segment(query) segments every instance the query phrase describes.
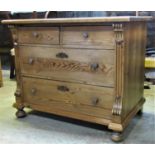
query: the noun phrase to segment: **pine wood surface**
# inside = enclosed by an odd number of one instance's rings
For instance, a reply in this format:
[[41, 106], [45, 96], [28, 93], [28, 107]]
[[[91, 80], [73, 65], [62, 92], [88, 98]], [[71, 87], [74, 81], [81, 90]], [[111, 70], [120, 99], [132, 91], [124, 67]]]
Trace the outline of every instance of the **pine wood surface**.
[[[96, 85], [101, 86], [114, 87], [115, 62], [115, 55], [114, 50], [96, 50], [90, 49], [92, 50], [86, 49], [87, 50], [79, 49], [74, 49], [43, 47], [36, 47], [20, 46], [19, 48], [21, 52], [20, 53], [20, 58], [21, 71], [23, 75], [28, 76], [35, 76], [49, 78], [56, 80], [75, 82], [86, 84]], [[58, 54], [63, 52], [69, 57], [65, 58], [61, 58], [57, 57]], [[97, 69], [93, 69], [91, 65], [98, 64]]]
[[[15, 45], [16, 66], [17, 74], [17, 89], [15, 93], [16, 99], [17, 117], [25, 116], [24, 107], [28, 107], [32, 109], [83, 120], [101, 124], [109, 126], [108, 128], [121, 133], [127, 126], [131, 120], [142, 107], [145, 100], [143, 97], [144, 71], [144, 57], [146, 41], [146, 21], [150, 20], [150, 18], [144, 17], [107, 17], [105, 18], [99, 18], [49, 19], [39, 19], [2, 21], [2, 23], [9, 24], [13, 24], [10, 28], [12, 29]], [[33, 24], [38, 24], [37, 26]]]
[[75, 24], [79, 23], [82, 24], [82, 23], [86, 24], [84, 23], [101, 23], [103, 22], [108, 23], [113, 22], [115, 23], [120, 22], [124, 22], [141, 21], [148, 21], [152, 20], [152, 17], [148, 16], [144, 17], [145, 16], [119, 16], [115, 17], [90, 17], [74, 18], [62, 18], [46, 19], [48, 18], [44, 19], [20, 19], [14, 20], [16, 19], [12, 20], [3, 20], [2, 23], [5, 24], [20, 24], [18, 25], [23, 24], [52, 24], [57, 23], [55, 24], [73, 23], [77, 23]]

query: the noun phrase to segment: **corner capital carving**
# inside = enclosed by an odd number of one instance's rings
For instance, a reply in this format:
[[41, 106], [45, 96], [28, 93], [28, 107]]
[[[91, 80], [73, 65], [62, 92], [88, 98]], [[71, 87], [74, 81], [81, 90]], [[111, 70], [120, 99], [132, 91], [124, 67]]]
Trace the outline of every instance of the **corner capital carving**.
[[115, 103], [113, 105], [112, 114], [115, 115], [121, 115], [122, 111], [122, 97], [121, 96], [117, 96], [115, 99]]

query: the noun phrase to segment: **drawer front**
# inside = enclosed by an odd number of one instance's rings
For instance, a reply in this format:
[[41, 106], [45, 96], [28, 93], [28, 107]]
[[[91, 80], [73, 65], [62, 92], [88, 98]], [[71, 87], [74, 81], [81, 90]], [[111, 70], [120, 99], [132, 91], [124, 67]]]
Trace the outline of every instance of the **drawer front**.
[[35, 44], [48, 44], [46, 45], [55, 44], [59, 44], [59, 28], [55, 27], [44, 27], [46, 28], [40, 27], [27, 27], [25, 28], [19, 28], [18, 31], [18, 41], [19, 43], [28, 44], [26, 43]]
[[68, 81], [94, 85], [107, 86], [113, 87], [114, 85], [114, 76], [115, 68], [114, 70], [115, 59], [115, 55], [113, 51], [112, 50], [106, 51], [108, 50], [93, 50], [71, 49], [54, 48], [42, 47], [31, 47], [21, 46], [19, 47], [20, 53], [20, 57], [21, 71], [23, 75], [39, 76], [49, 78], [51, 78], [55, 80]]
[[64, 82], [60, 82], [48, 80], [39, 79], [31, 78], [23, 78], [23, 84], [24, 100], [26, 105], [31, 107], [31, 104], [37, 104], [51, 108], [75, 112], [78, 113], [86, 114], [99, 117], [102, 117], [111, 115], [112, 103], [113, 105], [114, 97], [114, 90], [113, 88], [109, 88], [99, 87], [87, 85], [71, 83]]
[[108, 26], [81, 26], [77, 27], [63, 27], [61, 30], [61, 44], [66, 45], [70, 45], [74, 47], [90, 48], [103, 49], [114, 49], [115, 42], [114, 41], [114, 33], [112, 29], [112, 27]]

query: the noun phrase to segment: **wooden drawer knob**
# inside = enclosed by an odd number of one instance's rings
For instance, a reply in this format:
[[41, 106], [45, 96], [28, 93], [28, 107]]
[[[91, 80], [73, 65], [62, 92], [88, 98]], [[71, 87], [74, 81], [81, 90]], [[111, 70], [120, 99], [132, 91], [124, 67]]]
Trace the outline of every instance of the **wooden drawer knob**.
[[32, 35], [36, 38], [40, 37], [38, 36], [40, 35], [36, 32], [33, 32]]
[[18, 46], [18, 43], [16, 42], [14, 42], [14, 46]]
[[35, 95], [37, 91], [36, 88], [32, 88], [31, 90], [31, 94], [34, 95]]
[[98, 104], [99, 102], [99, 98], [95, 97], [93, 98], [92, 99], [92, 103], [94, 106]]
[[29, 58], [28, 62], [31, 66], [34, 62], [34, 59], [33, 58]]
[[21, 91], [20, 90], [15, 90], [17, 91], [13, 94], [17, 97], [21, 97]]
[[68, 92], [69, 90], [69, 88], [65, 86], [59, 86], [56, 88], [60, 91], [64, 92]]
[[68, 58], [68, 55], [65, 53], [61, 52], [55, 55], [57, 56], [55, 57], [60, 58]]
[[91, 64], [91, 69], [92, 71], [96, 71], [99, 67], [99, 64], [97, 63], [93, 63], [95, 64]]
[[90, 35], [86, 32], [85, 33], [84, 31], [83, 36], [86, 40], [89, 36]]

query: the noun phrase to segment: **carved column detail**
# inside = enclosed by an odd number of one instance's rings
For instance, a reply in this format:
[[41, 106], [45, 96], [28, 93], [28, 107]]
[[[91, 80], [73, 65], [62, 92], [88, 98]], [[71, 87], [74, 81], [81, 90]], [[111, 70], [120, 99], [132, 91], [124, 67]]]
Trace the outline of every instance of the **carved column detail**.
[[124, 39], [123, 28], [123, 24], [113, 24], [113, 27], [115, 35], [115, 42], [116, 58], [116, 73], [115, 90], [116, 90], [115, 97], [115, 101], [113, 105], [112, 114], [115, 115], [121, 115], [122, 109], [122, 103], [123, 91], [124, 75]]
[[14, 94], [16, 99], [16, 104], [15, 102], [14, 107], [16, 107], [18, 109], [23, 109], [24, 105], [23, 106], [23, 101], [22, 86], [22, 82], [21, 73], [20, 66], [19, 57], [19, 53], [18, 38], [18, 27], [17, 27], [13, 25], [9, 25], [9, 27], [11, 31], [13, 38], [12, 38], [14, 43], [15, 59], [15, 64], [16, 76], [17, 86], [16, 90]]

